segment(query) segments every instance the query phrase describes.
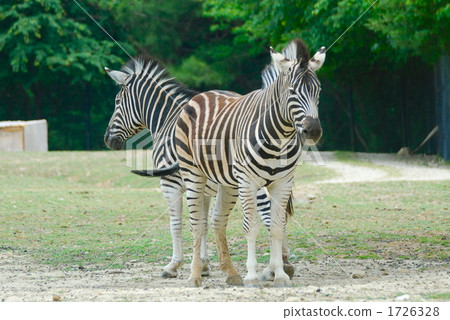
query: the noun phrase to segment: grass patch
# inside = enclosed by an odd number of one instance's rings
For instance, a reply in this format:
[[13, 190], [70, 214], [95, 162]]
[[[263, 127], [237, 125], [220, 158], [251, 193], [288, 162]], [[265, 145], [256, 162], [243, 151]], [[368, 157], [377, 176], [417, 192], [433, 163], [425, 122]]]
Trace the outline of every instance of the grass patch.
[[[126, 261], [137, 260], [165, 265], [169, 260], [172, 250], [167, 206], [159, 189], [159, 179], [144, 178], [131, 174], [125, 164], [125, 152], [93, 152], [0, 153], [0, 250], [13, 250], [31, 255], [41, 262], [68, 268], [87, 266], [98, 268], [121, 267]], [[324, 250], [333, 257], [364, 259], [392, 259], [401, 258], [448, 259], [448, 236], [449, 224], [448, 197], [450, 186], [449, 181], [433, 182], [390, 182], [342, 184], [313, 184], [318, 181], [336, 176], [332, 169], [304, 164], [297, 168], [296, 187], [306, 190], [312, 187], [317, 197], [310, 203], [296, 203], [295, 221], [288, 221], [289, 245], [297, 260], [316, 260], [326, 256]], [[231, 214], [227, 232], [234, 261], [245, 261], [247, 248], [242, 228], [242, 211], [239, 203]], [[259, 262], [267, 262], [270, 240], [267, 231], [262, 225], [257, 244]], [[183, 235], [187, 262], [191, 253], [192, 237], [189, 230], [187, 209], [184, 205]], [[212, 260], [217, 261], [213, 234], [209, 232], [209, 241]]]
[[425, 297], [423, 298], [428, 300], [445, 301], [450, 301], [450, 292], [447, 292], [443, 293], [433, 293], [422, 296]]

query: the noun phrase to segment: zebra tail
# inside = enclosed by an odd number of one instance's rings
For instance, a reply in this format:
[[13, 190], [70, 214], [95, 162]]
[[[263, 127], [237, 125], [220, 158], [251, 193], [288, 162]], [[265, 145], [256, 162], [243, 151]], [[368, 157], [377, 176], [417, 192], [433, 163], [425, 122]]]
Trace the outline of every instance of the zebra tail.
[[163, 168], [154, 170], [144, 170], [146, 171], [140, 170], [132, 170], [131, 172], [138, 175], [148, 177], [159, 177], [173, 174], [179, 170], [179, 164], [177, 161], [176, 163], [168, 167]]
[[293, 194], [291, 190], [291, 194], [289, 198], [288, 203], [286, 207], [286, 211], [288, 216], [294, 216], [294, 212], [293, 199]]

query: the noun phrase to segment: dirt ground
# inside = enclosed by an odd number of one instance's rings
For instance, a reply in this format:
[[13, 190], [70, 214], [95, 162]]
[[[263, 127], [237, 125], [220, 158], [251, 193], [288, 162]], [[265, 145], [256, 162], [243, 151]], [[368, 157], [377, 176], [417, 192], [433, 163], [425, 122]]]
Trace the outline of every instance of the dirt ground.
[[[283, 301], [287, 302], [306, 301], [394, 301], [399, 298], [414, 301], [428, 301], [431, 295], [446, 293], [450, 287], [448, 264], [426, 261], [350, 260], [307, 262], [295, 265], [297, 274], [293, 279], [294, 286], [290, 288], [273, 288], [269, 283], [267, 287], [255, 288], [231, 287], [225, 284], [225, 278], [216, 265], [212, 264], [212, 275], [204, 279], [204, 285], [201, 289], [183, 287], [189, 274], [189, 265], [184, 265], [178, 279], [160, 279], [161, 267], [139, 262], [130, 262], [126, 269], [109, 271], [91, 271], [90, 267], [80, 270], [64, 271], [53, 267], [37, 264], [26, 256], [7, 251], [0, 254], [0, 300], [5, 301], [165, 301]], [[241, 274], [246, 270], [240, 265]]]
[[[413, 260], [394, 261], [390, 260], [337, 260], [327, 259], [315, 262], [302, 262], [295, 265], [296, 271], [292, 288], [273, 288], [271, 283], [259, 288], [231, 287], [225, 284], [225, 278], [216, 264], [212, 264], [211, 276], [204, 279], [203, 288], [184, 288], [189, 272], [189, 264], [184, 265], [177, 279], [160, 279], [162, 267], [137, 261], [129, 261], [125, 269], [104, 271], [92, 266], [87, 266], [81, 269], [74, 267], [70, 271], [38, 263], [23, 253], [19, 254], [6, 248], [0, 248], [0, 301], [285, 301], [289, 302], [304, 301], [421, 301], [440, 300], [438, 296], [448, 296], [450, 283], [448, 262]], [[431, 163], [424, 167], [422, 158], [405, 161], [397, 157], [359, 154], [357, 158], [395, 170], [395, 175], [377, 167], [357, 167], [337, 161], [328, 153], [324, 153], [326, 165], [338, 173], [339, 177], [320, 183], [338, 183], [366, 181], [405, 180], [450, 180], [450, 169]], [[245, 267], [242, 263], [238, 268], [243, 276], [245, 273]]]

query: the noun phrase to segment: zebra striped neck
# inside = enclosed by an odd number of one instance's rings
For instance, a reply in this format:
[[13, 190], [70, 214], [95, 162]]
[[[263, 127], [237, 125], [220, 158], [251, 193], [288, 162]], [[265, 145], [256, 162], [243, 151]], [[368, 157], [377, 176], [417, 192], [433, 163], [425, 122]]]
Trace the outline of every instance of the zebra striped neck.
[[295, 129], [294, 124], [287, 109], [287, 105], [289, 94], [289, 85], [290, 75], [279, 74], [272, 84], [271, 84], [266, 88], [261, 90], [263, 95], [263, 101], [267, 101], [265, 107], [264, 116], [260, 118], [266, 129], [267, 127], [266, 135], [270, 135], [263, 138], [268, 138], [276, 140], [290, 138], [295, 134]]
[[153, 60], [144, 61], [140, 59], [131, 61], [132, 63], [124, 67], [124, 71], [135, 75], [128, 85], [137, 97], [138, 105], [136, 110], [146, 127], [152, 134], [156, 138], [161, 135], [170, 136], [169, 131], [175, 121], [178, 117], [182, 109], [182, 106], [194, 96], [196, 92], [190, 90], [173, 79], [163, 66]]

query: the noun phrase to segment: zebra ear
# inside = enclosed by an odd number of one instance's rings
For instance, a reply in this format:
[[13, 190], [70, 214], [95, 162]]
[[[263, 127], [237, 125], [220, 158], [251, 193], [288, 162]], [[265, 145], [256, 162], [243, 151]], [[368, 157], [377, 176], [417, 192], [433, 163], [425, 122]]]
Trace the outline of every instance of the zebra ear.
[[280, 53], [274, 51], [273, 47], [270, 47], [270, 52], [274, 65], [280, 70], [284, 73], [288, 72], [290, 68], [295, 62], [294, 60], [290, 60]]
[[116, 71], [105, 67], [105, 69], [109, 76], [119, 85], [124, 85], [129, 76], [130, 75], [121, 71]]
[[309, 67], [313, 70], [315, 71], [321, 68], [325, 60], [326, 54], [326, 49], [325, 47], [321, 47], [319, 51], [310, 59], [309, 63]]

